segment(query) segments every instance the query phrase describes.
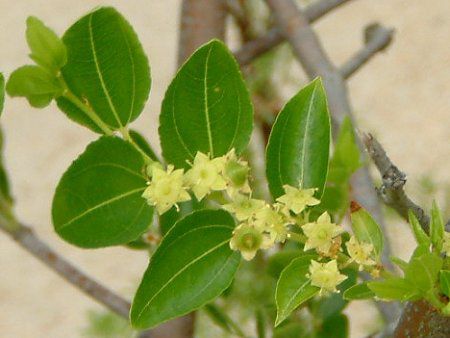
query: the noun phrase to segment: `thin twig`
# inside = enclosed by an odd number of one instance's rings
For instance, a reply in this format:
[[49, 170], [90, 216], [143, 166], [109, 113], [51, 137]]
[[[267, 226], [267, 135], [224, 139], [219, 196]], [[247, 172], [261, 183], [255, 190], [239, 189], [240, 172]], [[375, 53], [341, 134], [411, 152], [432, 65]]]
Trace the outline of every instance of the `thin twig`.
[[[237, 51], [234, 54], [239, 64], [242, 66], [249, 64], [256, 58], [267, 52], [280, 44], [284, 41], [284, 37], [281, 31], [277, 26], [271, 29], [264, 35], [246, 43]], [[305, 9], [304, 14], [309, 22], [314, 22], [336, 8], [350, 1], [351, 0], [321, 0], [310, 5]]]
[[382, 178], [382, 183], [381, 187], [377, 189], [379, 195], [385, 204], [391, 207], [398, 212], [398, 214], [408, 221], [408, 210], [410, 210], [414, 213], [424, 230], [428, 233], [430, 220], [423, 209], [412, 201], [406, 194], [404, 190], [404, 187], [406, 183], [406, 175], [393, 164], [382, 146], [372, 134], [363, 134], [363, 140], [365, 147], [366, 145], [367, 152], [377, 168]]
[[18, 244], [32, 255], [58, 274], [67, 281], [98, 302], [102, 304], [123, 318], [128, 319], [130, 306], [130, 302], [115, 293], [92, 278], [72, 264], [51, 248], [34, 233], [31, 228], [21, 224], [17, 224], [11, 225], [10, 221], [0, 214], [0, 229], [12, 237]]
[[372, 58], [376, 54], [386, 49], [392, 41], [394, 33], [393, 29], [386, 28], [376, 23], [369, 25], [365, 28], [365, 45], [357, 52], [346, 62], [340, 67], [340, 72], [344, 78], [348, 78], [358, 70]]
[[[290, 44], [296, 57], [302, 65], [309, 78], [322, 77], [327, 94], [335, 136], [346, 116], [353, 120], [345, 81], [340, 72], [330, 61], [317, 36], [310, 26], [307, 18], [292, 0], [266, 0], [283, 35]], [[367, 167], [364, 167], [353, 175], [352, 181], [353, 197], [363, 205], [383, 226], [381, 210]], [[399, 308], [397, 303], [378, 303], [376, 304], [389, 326], [398, 316]], [[389, 265], [389, 246], [385, 247], [383, 258], [384, 263]], [[362, 144], [360, 150], [363, 155]]]

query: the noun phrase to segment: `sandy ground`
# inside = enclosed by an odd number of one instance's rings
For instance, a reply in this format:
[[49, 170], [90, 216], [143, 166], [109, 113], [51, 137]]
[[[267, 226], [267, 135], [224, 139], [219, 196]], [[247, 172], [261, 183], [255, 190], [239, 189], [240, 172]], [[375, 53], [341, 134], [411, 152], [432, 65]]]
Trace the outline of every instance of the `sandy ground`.
[[[349, 81], [350, 91], [360, 129], [374, 132], [384, 144], [392, 157], [414, 182], [422, 175], [431, 173], [438, 183], [450, 183], [448, 171], [450, 155], [448, 132], [450, 125], [450, 43], [450, 0], [359, 0], [342, 8], [316, 25], [326, 49], [338, 65], [360, 47], [362, 26], [374, 20], [396, 28], [395, 42], [387, 52], [378, 56]], [[60, 176], [73, 160], [95, 136], [87, 130], [71, 122], [53, 106], [43, 110], [31, 109], [24, 100], [7, 100], [2, 122], [6, 140], [6, 164], [10, 172], [13, 189], [17, 202], [17, 212], [21, 220], [33, 226], [37, 233], [69, 259], [97, 278], [124, 295], [131, 295], [136, 281], [144, 270], [147, 262], [146, 255], [118, 248], [88, 251], [75, 248], [61, 241], [53, 232], [50, 221], [50, 207], [52, 195]], [[135, 27], [152, 64], [153, 87], [150, 99], [143, 114], [136, 123], [136, 127], [148, 136], [157, 149], [159, 144], [156, 138], [157, 118], [162, 96], [175, 70], [175, 58], [179, 1], [133, 0], [122, 1], [18, 0], [0, 0], [0, 69], [7, 74], [17, 67], [27, 62], [27, 48], [24, 37], [25, 21], [28, 15], [36, 15], [61, 34], [72, 22], [95, 6], [103, 4], [113, 5], [121, 11]], [[39, 338], [80, 337], [80, 330], [85, 324], [87, 310], [99, 307], [42, 265], [0, 233], [0, 337]], [[355, 303], [351, 312], [359, 314], [352, 323], [353, 336], [358, 337], [369, 324], [374, 313]], [[391, 227], [395, 251], [405, 258], [411, 249], [404, 238], [409, 238], [402, 226]]]

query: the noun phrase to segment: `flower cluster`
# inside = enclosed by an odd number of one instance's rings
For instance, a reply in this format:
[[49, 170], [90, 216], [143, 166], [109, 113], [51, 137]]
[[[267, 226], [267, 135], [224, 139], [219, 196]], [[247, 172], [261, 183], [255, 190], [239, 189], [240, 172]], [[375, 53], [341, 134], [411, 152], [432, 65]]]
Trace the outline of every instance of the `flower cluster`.
[[154, 206], [159, 214], [163, 214], [174, 206], [178, 208], [178, 203], [192, 199], [188, 192], [191, 190], [195, 197], [200, 201], [206, 196], [214, 191], [221, 191], [226, 190], [231, 197], [240, 192], [247, 192], [250, 190], [247, 178], [248, 166], [246, 162], [238, 159], [233, 148], [227, 155], [212, 159], [207, 155], [200, 152], [197, 152], [190, 169], [185, 172], [181, 169], [174, 170], [173, 165], [168, 165], [165, 171], [159, 163], [154, 162], [147, 167], [147, 174], [150, 179], [147, 187], [142, 196], [147, 200], [148, 204]]
[[[316, 189], [302, 189], [287, 185], [282, 186], [285, 193], [277, 198], [275, 203], [270, 204], [262, 200], [252, 198], [252, 194], [249, 183], [249, 165], [238, 157], [233, 149], [224, 156], [213, 158], [198, 151], [186, 173], [183, 169], [176, 169], [170, 164], [165, 170], [161, 164], [155, 162], [146, 168], [149, 179], [148, 186], [142, 195], [150, 205], [154, 206], [159, 214], [163, 214], [174, 206], [178, 208], [178, 203], [191, 199], [191, 192], [199, 202], [213, 192], [223, 192], [227, 202], [222, 207], [234, 215], [239, 224], [234, 230], [229, 244], [231, 249], [239, 251], [246, 260], [252, 260], [258, 251], [271, 248], [277, 243], [283, 243], [289, 238], [295, 238], [304, 244], [304, 251], [315, 250], [318, 255], [318, 260], [312, 260], [308, 275], [313, 285], [321, 288], [321, 292], [336, 292], [336, 287], [347, 277], [339, 272], [337, 260], [342, 245], [341, 235], [344, 231], [343, 227], [333, 223], [329, 214], [325, 211], [314, 222], [304, 221], [309, 212], [307, 208], [321, 203], [315, 196]], [[372, 258], [373, 246], [367, 243], [361, 243], [354, 237], [345, 243], [348, 253], [347, 264], [356, 263], [361, 270], [377, 264]]]

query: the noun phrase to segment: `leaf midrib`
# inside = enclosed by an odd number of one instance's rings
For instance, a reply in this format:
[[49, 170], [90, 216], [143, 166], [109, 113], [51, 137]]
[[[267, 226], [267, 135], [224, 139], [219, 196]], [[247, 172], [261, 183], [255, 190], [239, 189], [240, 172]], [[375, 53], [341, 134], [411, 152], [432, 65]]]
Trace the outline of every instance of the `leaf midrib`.
[[123, 198], [141, 191], [143, 191], [147, 188], [145, 187], [142, 188], [134, 189], [122, 194], [116, 196], [100, 203], [96, 205], [85, 210], [85, 211], [78, 215], [72, 218], [68, 221], [57, 228], [58, 230], [59, 231], [65, 228], [74, 222], [85, 216], [90, 213], [110, 203], [114, 202]]
[[201, 255], [197, 257], [181, 269], [168, 280], [152, 297], [144, 306], [137, 316], [137, 320], [138, 322], [142, 315], [145, 311], [150, 305], [153, 300], [169, 285], [182, 273], [195, 263], [211, 253], [218, 249], [224, 245], [229, 242], [230, 239], [227, 239], [208, 250]]
[[103, 74], [101, 73], [100, 66], [98, 61], [96, 49], [94, 40], [93, 35], [92, 24], [92, 20], [94, 13], [92, 13], [89, 17], [88, 23], [89, 37], [91, 47], [95, 66], [100, 83], [103, 91], [107, 100], [109, 106], [117, 122], [121, 128], [123, 127], [115, 107], [112, 101], [112, 99], [107, 88], [103, 78]]
[[206, 127], [208, 136], [208, 141], [210, 150], [210, 154], [211, 158], [214, 158], [214, 151], [210, 121], [209, 111], [208, 100], [208, 88], [207, 84], [208, 72], [208, 65], [211, 52], [213, 47], [211, 46], [208, 51], [205, 61], [204, 86], [204, 110], [206, 123]]

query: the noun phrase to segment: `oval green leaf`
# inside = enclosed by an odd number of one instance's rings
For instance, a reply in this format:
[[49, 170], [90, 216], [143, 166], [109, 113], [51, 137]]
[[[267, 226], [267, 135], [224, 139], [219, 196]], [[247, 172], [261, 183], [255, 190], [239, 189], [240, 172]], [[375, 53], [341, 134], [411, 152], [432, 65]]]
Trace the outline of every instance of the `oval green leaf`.
[[287, 184], [302, 188], [318, 188], [318, 197], [322, 196], [323, 191], [326, 180], [328, 168], [330, 141], [330, 120], [325, 92], [320, 77], [304, 88], [287, 103], [278, 115], [270, 135], [266, 153], [267, 168], [266, 172], [270, 190], [275, 199], [284, 193], [283, 185]]
[[[142, 111], [150, 90], [150, 72], [147, 58], [134, 30], [124, 17], [113, 8], [104, 7], [96, 10], [83, 17], [68, 29], [63, 37], [63, 41], [67, 48], [67, 63], [62, 69], [62, 75], [68, 87], [78, 100], [86, 105], [108, 126], [112, 129], [119, 129], [136, 119]], [[95, 123], [87, 117], [85, 113], [65, 97], [58, 100], [58, 106], [75, 121], [97, 132], [100, 130], [94, 127]]]
[[234, 221], [231, 215], [224, 211], [218, 210], [203, 210], [192, 213], [176, 223], [165, 236], [152, 258], [134, 299], [130, 315], [132, 325], [136, 328], [142, 329], [151, 327], [199, 308], [221, 294], [231, 283], [240, 261], [240, 254], [229, 249], [229, 243], [234, 226]]
[[353, 232], [355, 236], [359, 242], [369, 243], [373, 245], [375, 255], [377, 259], [380, 259], [382, 254], [383, 250], [384, 241], [383, 234], [379, 226], [369, 213], [358, 205], [356, 202], [352, 202], [351, 225]]
[[124, 244], [134, 240], [145, 231], [152, 222], [153, 210], [141, 196], [146, 187], [146, 180], [142, 172], [145, 164], [139, 152], [128, 143], [118, 137], [102, 137], [90, 144], [82, 155], [72, 163], [61, 179], [56, 190], [52, 207], [52, 217], [55, 230], [63, 239], [77, 246], [88, 248], [93, 248]]
[[210, 154], [213, 158], [223, 155], [235, 147], [237, 154], [244, 150], [249, 141], [252, 129], [253, 110], [250, 98], [237, 64], [232, 55], [225, 45], [216, 39], [199, 48], [180, 69], [166, 92], [162, 105], [159, 131], [164, 159], [178, 167], [188, 167], [187, 160], [192, 161], [198, 151]]
[[295, 259], [283, 270], [277, 283], [276, 292], [277, 317], [274, 325], [277, 326], [287, 318], [295, 309], [318, 293], [320, 289], [317, 287], [311, 285], [310, 279], [306, 276], [308, 272], [310, 263], [312, 259], [317, 257], [313, 255], [306, 255]]

